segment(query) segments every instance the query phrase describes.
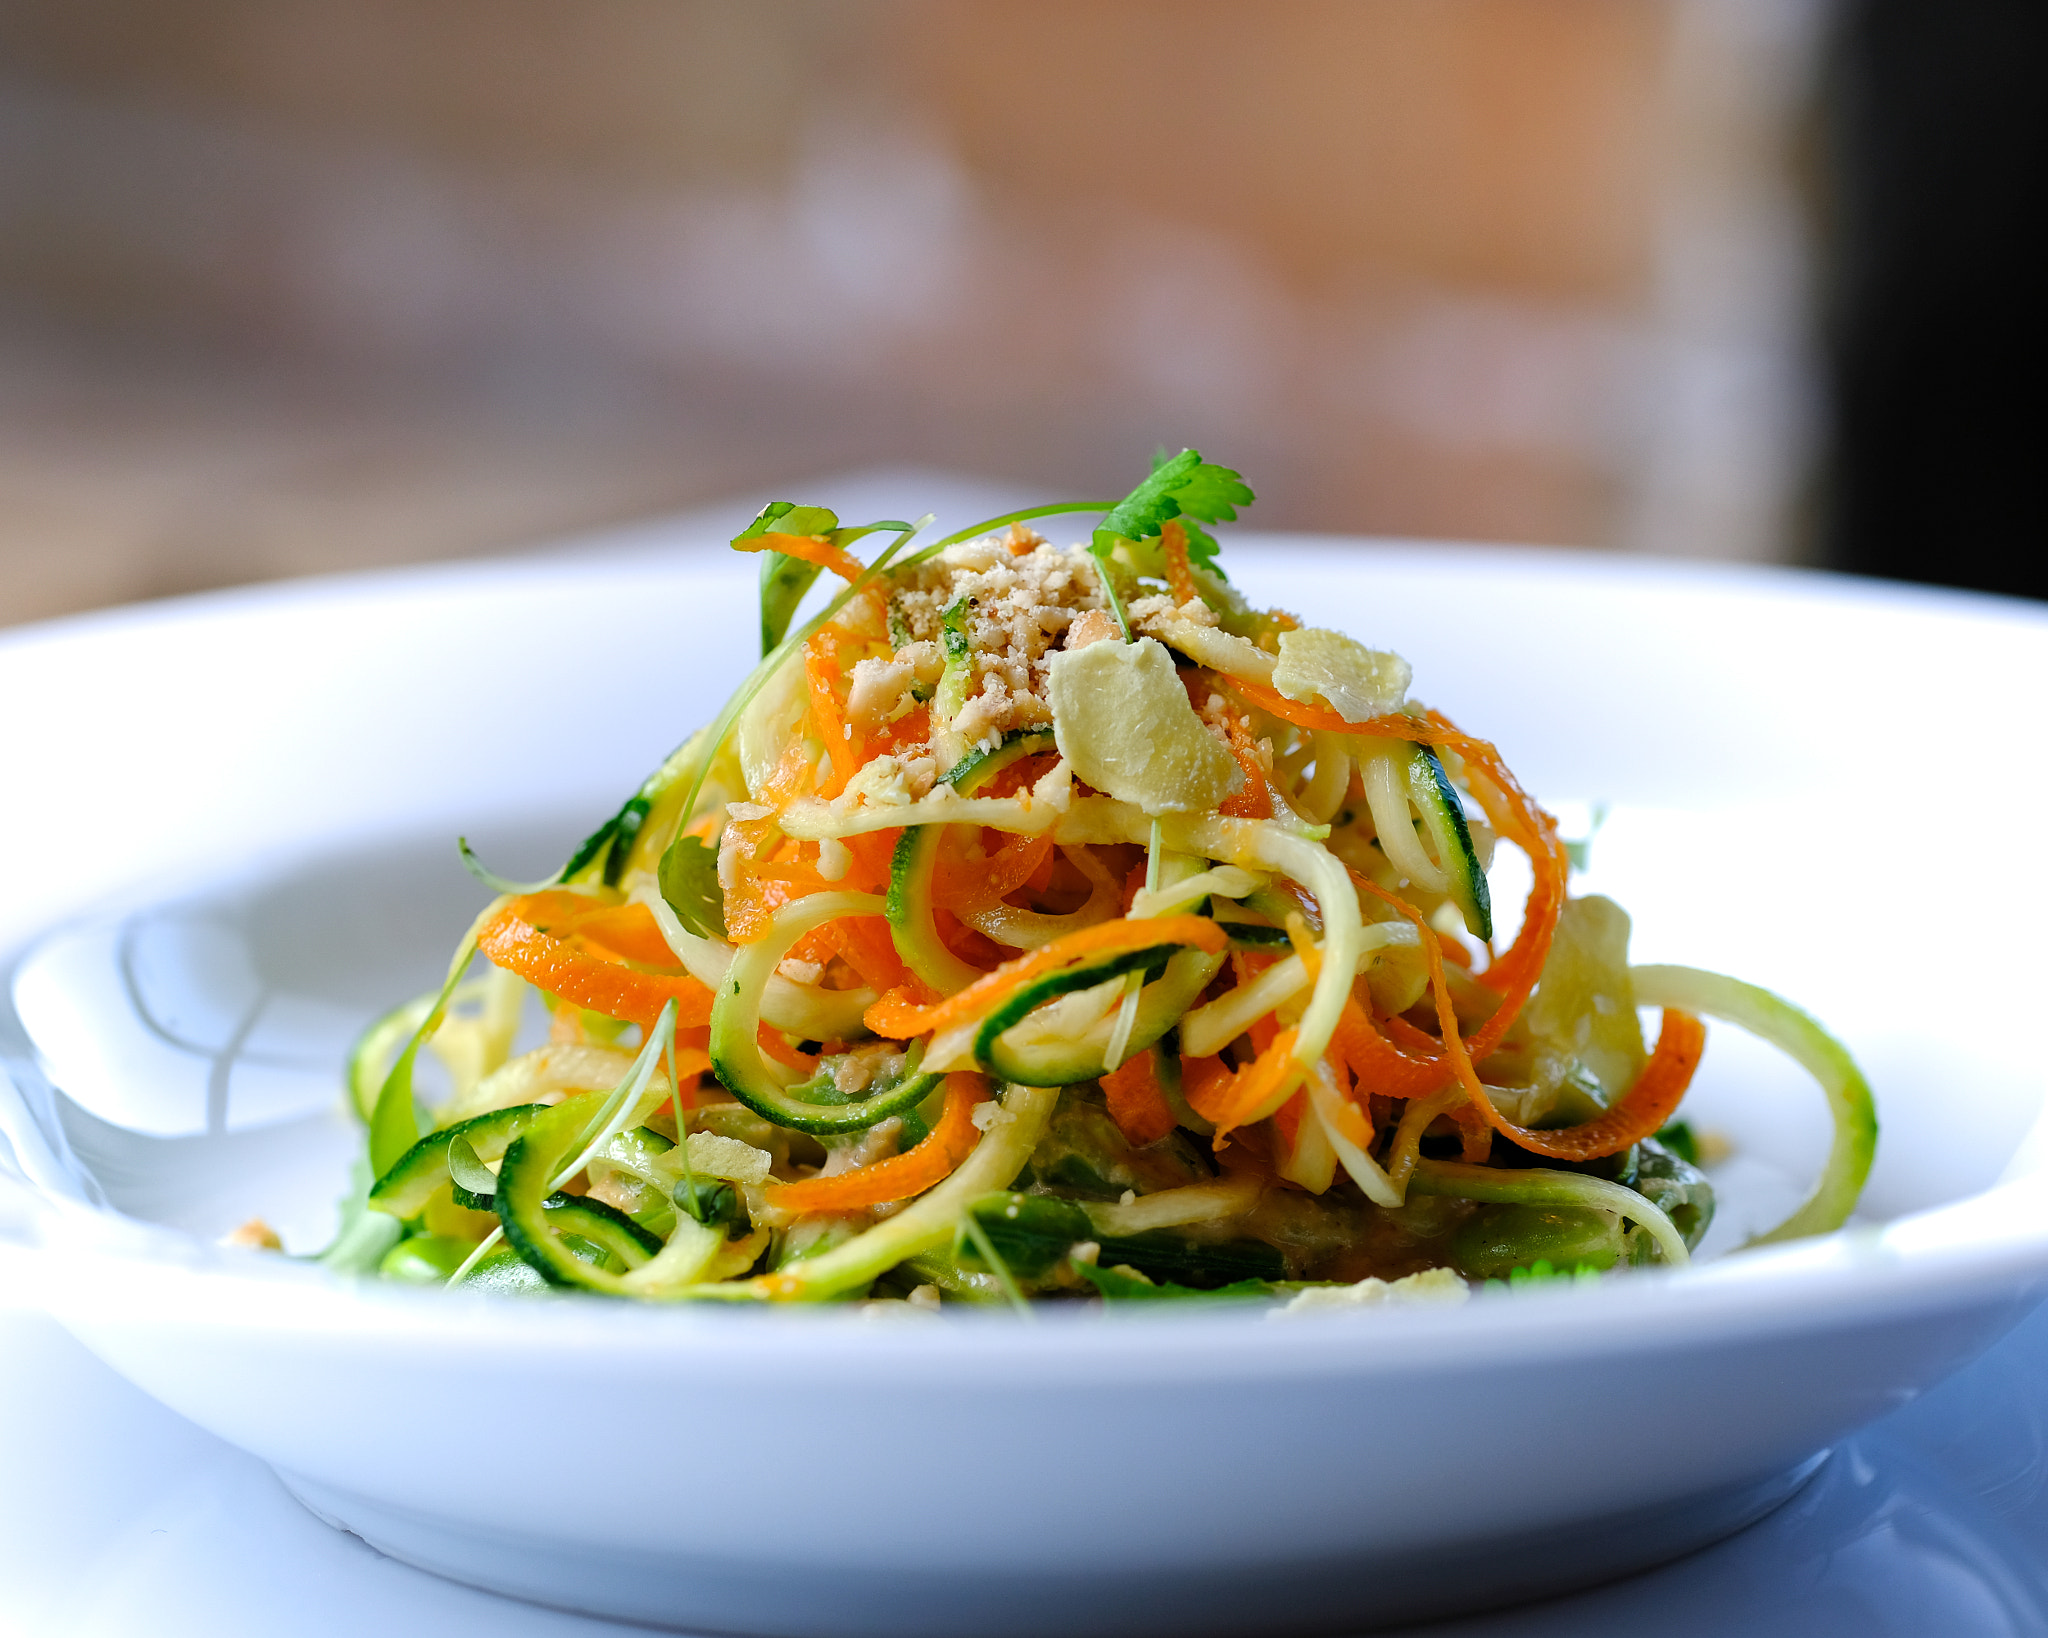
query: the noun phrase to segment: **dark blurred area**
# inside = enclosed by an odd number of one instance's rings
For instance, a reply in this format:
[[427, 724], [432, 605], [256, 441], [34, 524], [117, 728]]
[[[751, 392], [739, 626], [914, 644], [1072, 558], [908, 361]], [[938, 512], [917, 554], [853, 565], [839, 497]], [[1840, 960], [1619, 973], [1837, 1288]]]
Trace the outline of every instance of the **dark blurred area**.
[[1831, 211], [1826, 317], [1832, 432], [1825, 487], [1828, 558], [1837, 566], [1864, 573], [2037, 597], [2048, 596], [2048, 358], [2042, 313], [2048, 298], [2048, 8], [2026, 0], [1855, 0], [1840, 18], [1825, 82]]
[[1989, 406], [2036, 396], [2038, 252], [2019, 241], [2040, 200], [2039, 16], [2022, 5], [1733, 0], [651, 0], [0, 0], [0, 623], [243, 581], [496, 551], [865, 466], [920, 464], [1057, 494], [1121, 492], [1157, 446], [1192, 444], [1247, 471], [1263, 526], [1539, 543], [1954, 576], [1977, 541], [2039, 555], [2038, 481], [2022, 476], [2033, 421]]

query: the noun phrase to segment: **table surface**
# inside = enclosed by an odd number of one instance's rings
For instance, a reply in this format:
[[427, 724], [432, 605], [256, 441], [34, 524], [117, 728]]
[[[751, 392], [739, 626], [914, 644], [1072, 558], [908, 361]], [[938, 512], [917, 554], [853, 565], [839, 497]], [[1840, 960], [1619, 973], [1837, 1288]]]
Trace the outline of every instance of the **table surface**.
[[[304, 1512], [263, 1464], [189, 1424], [127, 1384], [40, 1313], [0, 1314], [0, 1633], [27, 1638], [254, 1638], [371, 1632], [490, 1631], [497, 1638], [592, 1638], [636, 1629], [504, 1600], [396, 1563]], [[1658, 1638], [1969, 1638], [2048, 1633], [2048, 1309], [2041, 1309], [1975, 1365], [1839, 1448], [1809, 1487], [1784, 1509], [1737, 1537], [1661, 1569], [1560, 1600], [1429, 1627], [1430, 1638], [1585, 1638], [1656, 1631]]]

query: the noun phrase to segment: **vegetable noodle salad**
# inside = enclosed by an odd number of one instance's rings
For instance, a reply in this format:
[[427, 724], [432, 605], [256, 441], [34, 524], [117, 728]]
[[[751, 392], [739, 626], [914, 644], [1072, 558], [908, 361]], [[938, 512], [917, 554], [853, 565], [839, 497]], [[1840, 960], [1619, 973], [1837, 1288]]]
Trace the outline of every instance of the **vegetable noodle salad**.
[[[498, 894], [459, 946], [444, 988], [396, 1009], [365, 1034], [349, 1069], [376, 1179], [346, 1241], [389, 1276], [509, 1291], [563, 1287], [652, 1300], [973, 1302], [1266, 1298], [1294, 1307], [1466, 1295], [1470, 1282], [1687, 1264], [1715, 1208], [1679, 1111], [1714, 1016], [1772, 1041], [1815, 1075], [1833, 1109], [1834, 1144], [1811, 1197], [1764, 1241], [1826, 1232], [1846, 1220], [1868, 1172], [1877, 1133], [1868, 1090], [1844, 1050], [1798, 1009], [1749, 984], [1685, 967], [1628, 965], [1628, 916], [1609, 899], [1571, 894], [1569, 850], [1494, 746], [1412, 699], [1406, 661], [1240, 597], [1208, 528], [1254, 498], [1237, 473], [1184, 450], [1118, 504], [1041, 506], [915, 549], [922, 524], [843, 525], [825, 508], [771, 503], [732, 544], [761, 558], [761, 664], [549, 882], [507, 884], [464, 855]], [[1502, 842], [1526, 856], [1534, 880], [1511, 935], [1497, 929], [1487, 870]], [[422, 1044], [443, 1060], [453, 1094], [423, 1115], [413, 1077]], [[1086, 546], [1053, 546], [1032, 520], [1102, 513]], [[545, 1044], [513, 1051], [529, 991], [548, 1019]], [[821, 574], [845, 582], [814, 617], [790, 629]], [[1662, 1009], [1652, 1045], [1638, 1009]]]

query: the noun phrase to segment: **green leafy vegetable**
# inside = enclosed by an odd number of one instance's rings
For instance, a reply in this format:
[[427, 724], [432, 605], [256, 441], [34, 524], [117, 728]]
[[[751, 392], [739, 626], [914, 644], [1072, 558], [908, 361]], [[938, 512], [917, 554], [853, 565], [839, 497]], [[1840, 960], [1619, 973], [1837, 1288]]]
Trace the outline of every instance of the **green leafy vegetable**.
[[1689, 1166], [1697, 1167], [1699, 1163], [1699, 1149], [1697, 1137], [1689, 1123], [1678, 1119], [1653, 1134], [1655, 1140]]
[[[783, 501], [770, 501], [730, 543], [738, 550], [759, 550], [763, 548], [744, 544], [771, 536], [821, 537], [842, 548], [876, 531], [910, 532], [911, 524], [891, 521], [842, 528], [833, 510]], [[760, 591], [761, 650], [764, 658], [782, 642], [801, 600], [820, 574], [820, 565], [768, 548], [762, 564]]]
[[1108, 561], [1120, 540], [1138, 541], [1159, 535], [1167, 522], [1182, 518], [1191, 561], [1217, 574], [1217, 542], [1195, 519], [1210, 522], [1235, 520], [1237, 506], [1251, 503], [1256, 497], [1235, 470], [1205, 462], [1199, 451], [1186, 448], [1174, 457], [1156, 456], [1150, 476], [1106, 514], [1093, 533], [1089, 550], [1102, 567], [1103, 587], [1126, 641], [1132, 638], [1129, 622], [1109, 574]]
[[1094, 532], [1091, 549], [1098, 558], [1106, 558], [1118, 539], [1140, 540], [1160, 534], [1168, 520], [1182, 518], [1191, 561], [1219, 575], [1217, 541], [1199, 524], [1235, 520], [1238, 506], [1252, 503], [1256, 497], [1236, 470], [1206, 462], [1198, 450], [1185, 449], [1175, 456], [1156, 455], [1152, 474], [1106, 515]]
[[821, 566], [771, 549], [763, 553], [759, 596], [761, 651], [765, 657], [781, 642], [800, 602], [821, 572]]
[[338, 1273], [367, 1273], [375, 1269], [403, 1235], [403, 1226], [394, 1219], [369, 1207], [367, 1197], [374, 1174], [366, 1159], [355, 1161], [351, 1171], [351, 1183], [340, 1204], [340, 1225], [335, 1239], [313, 1260]]
[[699, 937], [727, 938], [722, 887], [717, 876], [717, 851], [696, 835], [679, 834], [664, 854], [659, 864], [658, 883], [663, 898], [687, 930]]
[[1222, 1286], [1204, 1289], [1167, 1282], [1155, 1282], [1129, 1265], [1105, 1266], [1078, 1262], [1072, 1265], [1076, 1273], [1093, 1285], [1106, 1302], [1200, 1299], [1251, 1299], [1272, 1297], [1278, 1293], [1273, 1282], [1259, 1279], [1245, 1279]]
[[1016, 1278], [1029, 1281], [1043, 1278], [1071, 1254], [1074, 1245], [1091, 1241], [1098, 1246], [1097, 1263], [1109, 1266], [1126, 1265], [1148, 1278], [1185, 1281], [1188, 1289], [1211, 1291], [1281, 1279], [1285, 1261], [1275, 1248], [1254, 1240], [1202, 1244], [1158, 1231], [1123, 1237], [1097, 1235], [1083, 1206], [1067, 1200], [1019, 1193], [994, 1193], [973, 1202], [962, 1230], [969, 1244], [956, 1245], [955, 1256], [964, 1266], [972, 1266], [980, 1247], [975, 1237], [977, 1229]]
[[672, 1197], [676, 1206], [694, 1220], [708, 1227], [724, 1227], [728, 1239], [743, 1239], [752, 1226], [744, 1204], [730, 1182], [708, 1178], [698, 1178], [691, 1174], [673, 1186]]
[[463, 864], [470, 874], [497, 893], [521, 895], [542, 891], [561, 882], [572, 880], [602, 859], [602, 879], [607, 886], [616, 886], [632, 847], [652, 805], [645, 786], [584, 840], [561, 869], [549, 877], [533, 882], [514, 882], [484, 867], [464, 837], [457, 840]]
[[1598, 1284], [1603, 1273], [1599, 1266], [1589, 1263], [1568, 1263], [1560, 1267], [1540, 1258], [1529, 1264], [1509, 1270], [1505, 1279], [1490, 1279], [1485, 1282], [1484, 1290], [1514, 1290], [1532, 1286], [1557, 1283]]

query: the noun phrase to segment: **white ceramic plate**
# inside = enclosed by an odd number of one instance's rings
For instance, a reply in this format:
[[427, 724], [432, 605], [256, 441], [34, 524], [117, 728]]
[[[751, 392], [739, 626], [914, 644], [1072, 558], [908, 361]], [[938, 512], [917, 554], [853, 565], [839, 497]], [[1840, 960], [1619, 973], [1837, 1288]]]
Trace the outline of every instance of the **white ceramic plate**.
[[[334, 1107], [334, 1060], [359, 1021], [429, 977], [476, 902], [448, 839], [464, 830], [507, 872], [541, 871], [719, 699], [750, 658], [752, 568], [696, 552], [479, 566], [214, 597], [35, 630], [0, 641], [5, 855], [15, 862], [0, 948], [13, 951], [4, 1132], [34, 1192], [0, 1209], [18, 1271], [103, 1358], [177, 1410], [272, 1463], [302, 1500], [398, 1557], [525, 1597], [648, 1621], [748, 1632], [1242, 1631], [1382, 1622], [1611, 1576], [1726, 1533], [1792, 1492], [1813, 1453], [1970, 1358], [2048, 1279], [2038, 1143], [2040, 1072], [2009, 1045], [2048, 972], [2024, 936], [2048, 897], [2005, 830], [2048, 795], [2030, 750], [2048, 621], [2023, 607], [1799, 577], [1512, 552], [1238, 537], [1229, 564], [1249, 591], [1410, 655], [1421, 695], [1501, 746], [1532, 789], [1560, 803], [1613, 802], [1591, 880], [1637, 912], [1637, 958], [1719, 966], [1797, 996], [1866, 1059], [1887, 1131], [1861, 1227], [1826, 1241], [1568, 1292], [1279, 1324], [1230, 1313], [880, 1324], [848, 1314], [661, 1313], [572, 1300], [515, 1303], [360, 1286], [207, 1242], [254, 1211], [306, 1250], [325, 1232], [356, 1138]], [[1716, 1032], [1694, 1112], [1738, 1141], [1729, 1215], [1763, 1218], [1809, 1176], [1826, 1138], [1818, 1094], [1787, 1069]]]

